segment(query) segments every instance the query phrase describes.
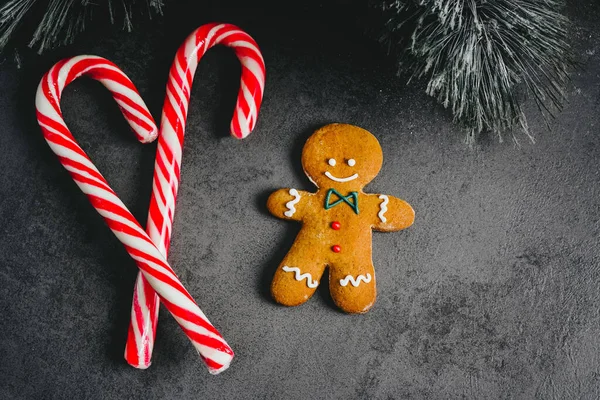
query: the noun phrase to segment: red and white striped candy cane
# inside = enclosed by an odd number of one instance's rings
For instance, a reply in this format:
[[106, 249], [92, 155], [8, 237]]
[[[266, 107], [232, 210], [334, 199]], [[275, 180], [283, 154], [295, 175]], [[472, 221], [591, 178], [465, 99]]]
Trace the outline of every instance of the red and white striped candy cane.
[[130, 256], [134, 259], [150, 286], [154, 289], [169, 312], [173, 315], [196, 349], [211, 373], [218, 373], [227, 368], [233, 357], [233, 352], [219, 333], [208, 320], [184, 287], [164, 257], [134, 217], [114, 192], [86, 154], [77, 143], [64, 122], [60, 106], [60, 100], [64, 87], [75, 79], [84, 75], [94, 78], [106, 86], [119, 105], [127, 121], [141, 142], [148, 142], [156, 138], [157, 130], [151, 115], [132, 83], [114, 64], [100, 57], [88, 56], [78, 56], [58, 62], [42, 78], [36, 94], [37, 119], [46, 140], [61, 162], [118, 239], [123, 243]]
[[[155, 164], [152, 195], [147, 225], [147, 232], [165, 258], [169, 248], [175, 204], [179, 183], [183, 143], [192, 83], [198, 63], [207, 50], [216, 45], [221, 44], [232, 48], [242, 65], [240, 90], [230, 127], [232, 135], [240, 139], [246, 137], [254, 128], [262, 100], [265, 80], [265, 65], [257, 44], [249, 35], [235, 26], [228, 24], [208, 24], [202, 26], [189, 35], [177, 52], [171, 68], [163, 110]], [[139, 274], [135, 286], [129, 331], [125, 354], [126, 361], [134, 367], [144, 369], [150, 366], [158, 315], [159, 300], [143, 274]]]

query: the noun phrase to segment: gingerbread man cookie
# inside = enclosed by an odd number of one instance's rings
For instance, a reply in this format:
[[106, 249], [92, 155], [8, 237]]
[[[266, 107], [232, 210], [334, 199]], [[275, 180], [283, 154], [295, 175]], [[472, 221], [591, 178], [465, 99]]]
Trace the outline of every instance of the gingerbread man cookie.
[[303, 225], [294, 243], [275, 273], [271, 286], [271, 293], [276, 302], [289, 306], [301, 305], [313, 295], [327, 266], [329, 269], [330, 292], [335, 304], [347, 313], [365, 313], [372, 307], [376, 298], [375, 274], [372, 259], [372, 230], [383, 231], [396, 231], [409, 227], [414, 222], [414, 212], [411, 206], [403, 200], [389, 195], [364, 193], [362, 189], [380, 172], [383, 160], [382, 150], [378, 141], [372, 134], [361, 128], [346, 124], [330, 124], [319, 129], [307, 140], [302, 153], [302, 163], [305, 173], [318, 188], [316, 194], [291, 188], [281, 189], [271, 194], [267, 203], [268, 210], [275, 216], [283, 219], [300, 221]]

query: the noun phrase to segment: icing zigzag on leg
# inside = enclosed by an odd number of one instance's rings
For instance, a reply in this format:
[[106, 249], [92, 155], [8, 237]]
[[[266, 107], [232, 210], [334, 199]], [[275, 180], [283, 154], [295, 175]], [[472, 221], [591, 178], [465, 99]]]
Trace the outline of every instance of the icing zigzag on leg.
[[[295, 280], [300, 281], [301, 281], [306, 278], [307, 282], [307, 286], [312, 289], [317, 287], [319, 283], [318, 281], [312, 279], [311, 273], [307, 273], [301, 274], [300, 268], [294, 267], [282, 266], [282, 270], [286, 272], [294, 272], [295, 274]], [[369, 279], [370, 281], [370, 276]]]
[[358, 275], [356, 279], [350, 275], [348, 275], [344, 278], [340, 280], [340, 285], [343, 287], [347, 286], [349, 282], [355, 287], [358, 287], [361, 281], [365, 282], [366, 283], [370, 283], [372, 278], [370, 274], [368, 272], [365, 277], [365, 275]]

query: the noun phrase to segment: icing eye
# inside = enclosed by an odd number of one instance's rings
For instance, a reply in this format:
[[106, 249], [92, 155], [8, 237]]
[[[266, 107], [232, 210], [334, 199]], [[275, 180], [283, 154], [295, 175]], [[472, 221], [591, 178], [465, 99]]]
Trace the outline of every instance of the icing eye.
[[347, 164], [350, 166], [354, 166], [356, 164], [356, 160], [354, 159], [349, 159], [348, 161], [347, 159]]
[[335, 166], [336, 164], [336, 160], [332, 158], [328, 160], [328, 164], [331, 166]]

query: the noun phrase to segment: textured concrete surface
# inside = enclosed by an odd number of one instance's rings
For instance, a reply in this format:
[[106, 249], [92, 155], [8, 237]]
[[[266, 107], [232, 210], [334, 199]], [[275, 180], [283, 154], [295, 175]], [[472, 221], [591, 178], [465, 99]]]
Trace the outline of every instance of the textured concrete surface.
[[[484, 138], [474, 150], [465, 147], [448, 114], [425, 95], [397, 80], [382, 54], [343, 20], [314, 18], [320, 9], [298, 11], [293, 22], [247, 9], [229, 13], [217, 8], [191, 14], [182, 3], [159, 21], [130, 35], [112, 29], [40, 58], [28, 55], [20, 70], [8, 59], [0, 67], [0, 339], [0, 399], [138, 398], [280, 399], [458, 399], [596, 399], [600, 397], [600, 241], [600, 50], [599, 7], [586, 0], [568, 9], [575, 22], [572, 38], [581, 68], [573, 72], [566, 108], [548, 128], [531, 112], [530, 125], [538, 143], [532, 145], [522, 137], [521, 147]], [[231, 368], [217, 377], [209, 375], [175, 321], [162, 309], [153, 364], [147, 371], [132, 370], [122, 359], [136, 267], [45, 144], [36, 123], [33, 105], [35, 88], [44, 71], [62, 57], [89, 52], [111, 58], [132, 78], [158, 119], [169, 65], [178, 44], [197, 26], [214, 19], [237, 23], [255, 36], [264, 53], [268, 71], [264, 105], [256, 131], [244, 142], [228, 137], [228, 122], [237, 91], [239, 66], [229, 49], [213, 48], [202, 62], [194, 85], [170, 261], [180, 277], [237, 353]], [[273, 189], [289, 186], [312, 190], [300, 167], [300, 149], [313, 129], [330, 122], [350, 122], [368, 129], [380, 139], [385, 155], [383, 170], [367, 189], [392, 194], [410, 201], [416, 211], [416, 224], [402, 233], [375, 233], [373, 242], [379, 294], [375, 307], [364, 316], [348, 316], [336, 310], [324, 285], [306, 305], [291, 309], [275, 305], [267, 294], [271, 276], [299, 228], [268, 215], [264, 200]], [[139, 220], [144, 222], [149, 199], [155, 145], [137, 144], [107, 92], [97, 83], [82, 79], [68, 88], [61, 106], [76, 137]]]

